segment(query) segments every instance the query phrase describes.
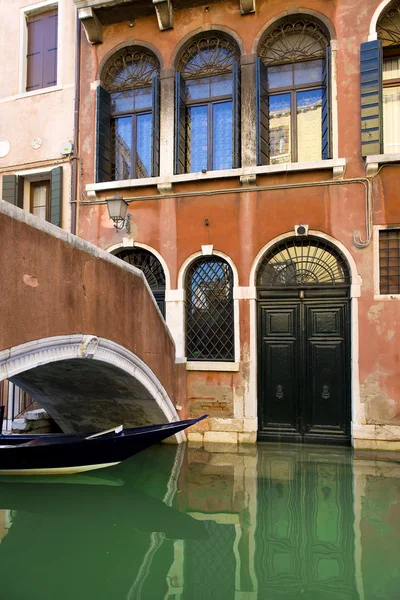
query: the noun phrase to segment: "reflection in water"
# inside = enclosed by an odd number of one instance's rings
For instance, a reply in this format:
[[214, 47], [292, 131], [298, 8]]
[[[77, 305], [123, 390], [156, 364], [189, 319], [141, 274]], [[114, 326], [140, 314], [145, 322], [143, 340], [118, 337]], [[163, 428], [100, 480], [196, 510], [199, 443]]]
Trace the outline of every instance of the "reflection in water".
[[0, 576], [2, 595], [6, 600], [81, 600], [209, 600], [301, 599], [314, 600], [391, 600], [399, 597], [400, 571], [400, 462], [387, 460], [384, 454], [354, 458], [349, 448], [261, 444], [239, 450], [215, 446], [209, 449], [164, 445], [152, 448], [117, 467], [91, 475], [37, 479], [3, 478], [0, 484]]

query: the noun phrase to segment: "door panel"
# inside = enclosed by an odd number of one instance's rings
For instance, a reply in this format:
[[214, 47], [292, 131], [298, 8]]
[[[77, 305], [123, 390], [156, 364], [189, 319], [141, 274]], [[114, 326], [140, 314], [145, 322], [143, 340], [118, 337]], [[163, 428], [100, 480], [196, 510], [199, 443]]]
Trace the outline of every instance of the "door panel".
[[344, 391], [342, 370], [344, 369], [343, 342], [331, 343], [315, 343], [311, 341], [309, 350], [310, 362], [309, 386], [308, 386], [306, 402], [308, 409], [308, 431], [322, 434], [333, 430], [343, 433], [344, 422], [343, 407]]
[[306, 395], [304, 399], [307, 416], [307, 425], [304, 432], [306, 441], [310, 441], [310, 436], [346, 436], [347, 415], [346, 410], [346, 387], [347, 374], [345, 338], [345, 327], [347, 308], [347, 302], [331, 302], [324, 305], [312, 303], [304, 303], [307, 336], [306, 347], [306, 360], [307, 380]]
[[262, 407], [260, 428], [275, 432], [278, 437], [283, 433], [297, 439], [299, 435], [298, 418], [297, 393], [295, 387], [297, 372], [296, 362], [298, 353], [299, 305], [291, 303], [280, 307], [261, 306], [261, 330], [262, 340], [260, 356], [261, 373]]
[[266, 340], [264, 352], [267, 366], [266, 377], [266, 409], [264, 415], [264, 424], [278, 429], [293, 431], [297, 431], [297, 424], [296, 395], [293, 386], [293, 377], [295, 357], [295, 340], [282, 343]]
[[348, 341], [349, 337], [348, 300], [299, 300], [293, 301], [259, 301], [260, 348], [259, 353], [259, 439], [285, 439], [289, 441], [347, 443], [350, 439], [350, 420], [348, 394], [349, 386], [349, 362]]

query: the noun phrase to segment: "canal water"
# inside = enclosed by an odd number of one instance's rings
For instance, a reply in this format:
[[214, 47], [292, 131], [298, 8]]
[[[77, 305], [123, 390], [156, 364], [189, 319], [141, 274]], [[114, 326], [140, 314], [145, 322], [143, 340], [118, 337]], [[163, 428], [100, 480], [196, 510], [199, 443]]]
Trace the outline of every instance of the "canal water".
[[366, 453], [355, 455], [350, 448], [260, 444], [239, 449], [217, 445], [208, 448], [165, 445], [153, 447], [119, 466], [85, 475], [45, 478], [4, 478], [0, 480], [0, 596], [2, 600], [159, 600], [398, 600], [400, 596], [400, 456]]

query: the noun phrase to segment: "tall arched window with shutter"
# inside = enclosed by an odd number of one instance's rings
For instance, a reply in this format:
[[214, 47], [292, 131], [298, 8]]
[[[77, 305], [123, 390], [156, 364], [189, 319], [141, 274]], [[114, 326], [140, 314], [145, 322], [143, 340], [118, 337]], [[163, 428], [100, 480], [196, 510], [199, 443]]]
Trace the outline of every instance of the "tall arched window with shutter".
[[331, 158], [330, 75], [331, 58], [329, 33], [323, 24], [307, 16], [296, 15], [286, 17], [273, 24], [262, 37], [259, 45], [257, 65], [257, 93], [256, 97], [257, 109], [257, 164], [275, 164], [318, 160]]
[[224, 259], [216, 256], [197, 259], [189, 267], [186, 277], [186, 352], [188, 360], [195, 361], [234, 361], [234, 318], [233, 295], [233, 275], [231, 267]]
[[97, 88], [97, 128], [96, 181], [125, 180], [151, 177], [159, 175], [159, 62], [155, 55], [145, 48], [130, 46], [118, 51], [107, 62], [102, 71], [102, 85]]
[[225, 33], [211, 32], [193, 38], [182, 51], [178, 60], [176, 80], [175, 151], [175, 170], [176, 174], [236, 168], [240, 166], [240, 83], [239, 66], [240, 54], [236, 43]]

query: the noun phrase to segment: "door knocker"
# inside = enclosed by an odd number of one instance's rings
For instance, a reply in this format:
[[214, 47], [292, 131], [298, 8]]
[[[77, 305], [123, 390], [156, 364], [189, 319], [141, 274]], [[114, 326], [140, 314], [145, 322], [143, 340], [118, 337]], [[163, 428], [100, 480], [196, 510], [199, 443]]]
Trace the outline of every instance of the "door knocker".
[[330, 396], [329, 387], [328, 385], [323, 385], [322, 398], [325, 400], [329, 399], [331, 395]]

